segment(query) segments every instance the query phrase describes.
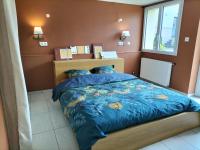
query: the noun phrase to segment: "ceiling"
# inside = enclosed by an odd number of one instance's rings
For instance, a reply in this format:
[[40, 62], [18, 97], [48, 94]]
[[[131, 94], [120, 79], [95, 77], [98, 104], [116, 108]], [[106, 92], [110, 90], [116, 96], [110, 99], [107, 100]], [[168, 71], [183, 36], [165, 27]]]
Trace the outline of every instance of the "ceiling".
[[101, 1], [113, 2], [120, 3], [128, 4], [137, 5], [143, 5], [141, 6], [152, 4], [158, 2], [165, 1], [163, 0], [98, 0]]

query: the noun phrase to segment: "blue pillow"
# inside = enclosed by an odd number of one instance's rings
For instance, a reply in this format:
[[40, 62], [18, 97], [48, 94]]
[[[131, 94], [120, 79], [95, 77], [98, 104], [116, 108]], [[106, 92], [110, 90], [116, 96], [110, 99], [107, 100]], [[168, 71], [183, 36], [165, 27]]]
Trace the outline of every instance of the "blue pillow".
[[97, 74], [103, 74], [112, 73], [116, 73], [116, 72], [112, 65], [108, 66], [106, 66], [96, 67], [92, 69], [92, 73], [93, 72]]
[[73, 69], [75, 70], [69, 70], [65, 71], [65, 73], [68, 77], [69, 78], [80, 76], [91, 74], [90, 71], [86, 70], [77, 70]]

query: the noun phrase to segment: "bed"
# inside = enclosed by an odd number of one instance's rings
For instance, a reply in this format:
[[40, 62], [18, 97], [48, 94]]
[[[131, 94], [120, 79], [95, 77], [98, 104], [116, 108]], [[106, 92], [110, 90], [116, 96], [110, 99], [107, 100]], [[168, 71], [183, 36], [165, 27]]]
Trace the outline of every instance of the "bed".
[[[80, 150], [109, 150], [113, 149], [118, 150], [132, 150], [137, 149], [192, 128], [194, 128], [200, 125], [200, 106], [196, 103], [184, 95], [142, 80], [134, 76], [126, 74], [123, 74], [124, 68], [124, 59], [98, 60], [90, 59], [88, 60], [54, 61], [55, 83], [58, 85], [54, 88], [53, 95], [54, 101], [59, 99], [64, 113], [68, 119], [72, 128], [76, 135]], [[120, 73], [106, 74], [87, 75], [65, 80], [66, 78], [64, 71], [72, 69], [85, 69], [89, 70], [96, 67], [105, 65], [112, 65]]]

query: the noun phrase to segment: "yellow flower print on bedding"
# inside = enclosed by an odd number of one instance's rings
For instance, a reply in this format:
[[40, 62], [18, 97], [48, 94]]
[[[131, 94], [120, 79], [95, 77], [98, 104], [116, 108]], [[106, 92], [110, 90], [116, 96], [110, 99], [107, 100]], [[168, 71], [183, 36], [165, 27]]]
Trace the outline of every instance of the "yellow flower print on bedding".
[[108, 94], [108, 91], [106, 90], [97, 90], [94, 94], [94, 96], [99, 96]]
[[108, 104], [109, 108], [117, 110], [121, 109], [123, 107], [121, 103], [119, 102], [116, 102]]
[[82, 101], [84, 101], [86, 98], [86, 96], [80, 96], [79, 98], [71, 102], [66, 106], [69, 107], [74, 107], [75, 106]]
[[90, 94], [96, 92], [97, 90], [89, 86], [85, 88], [84, 89], [87, 94]]
[[147, 87], [144, 85], [140, 85], [140, 84], [136, 86], [136, 90], [141, 90]]
[[126, 89], [122, 91], [116, 90], [112, 91], [117, 94], [128, 94], [130, 91], [130, 89]]
[[161, 94], [162, 95], [158, 95], [157, 94], [156, 99], [167, 100], [168, 100], [168, 96]]

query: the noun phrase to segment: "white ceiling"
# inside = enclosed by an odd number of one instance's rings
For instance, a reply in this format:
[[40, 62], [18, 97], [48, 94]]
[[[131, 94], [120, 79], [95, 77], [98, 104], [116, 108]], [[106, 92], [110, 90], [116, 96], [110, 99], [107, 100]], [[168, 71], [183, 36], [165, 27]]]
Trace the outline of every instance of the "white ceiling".
[[163, 0], [98, 0], [101, 1], [113, 2], [120, 3], [128, 4], [137, 5], [143, 5], [141, 6], [152, 4], [158, 2], [165, 1]]

